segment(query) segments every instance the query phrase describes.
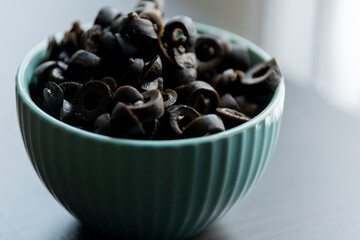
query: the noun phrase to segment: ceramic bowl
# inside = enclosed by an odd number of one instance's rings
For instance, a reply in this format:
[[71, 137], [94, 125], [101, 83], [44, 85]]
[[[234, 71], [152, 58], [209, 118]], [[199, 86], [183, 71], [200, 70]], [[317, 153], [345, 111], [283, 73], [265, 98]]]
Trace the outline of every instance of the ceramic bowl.
[[[238, 202], [242, 200], [260, 178], [275, 147], [280, 127], [285, 93], [285, 88], [282, 80], [270, 103], [264, 111], [250, 121], [232, 129], [216, 134], [199, 138], [161, 141], [117, 139], [88, 132], [71, 126], [59, 121], [42, 111], [31, 99], [29, 90], [34, 70], [45, 55], [47, 41], [43, 41], [29, 52], [21, 64], [16, 79], [17, 113], [25, 148], [38, 175], [51, 193], [68, 211], [85, 224], [112, 236], [128, 238], [155, 239], [184, 239], [199, 233], [230, 210]], [[251, 58], [251, 65], [271, 58], [262, 49], [238, 35], [211, 26], [197, 24], [198, 32], [219, 34], [235, 42], [240, 42], [248, 47]]]

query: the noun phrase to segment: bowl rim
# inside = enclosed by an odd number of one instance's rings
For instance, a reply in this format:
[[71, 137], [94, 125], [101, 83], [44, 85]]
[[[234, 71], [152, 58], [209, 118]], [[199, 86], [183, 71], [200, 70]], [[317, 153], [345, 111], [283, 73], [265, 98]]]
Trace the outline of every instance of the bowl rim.
[[[285, 89], [284, 78], [282, 77], [279, 85], [275, 91], [271, 100], [265, 109], [259, 114], [249, 121], [238, 126], [213, 135], [183, 139], [161, 140], [142, 140], [117, 138], [103, 135], [80, 129], [65, 123], [53, 117], [45, 112], [39, 107], [35, 103], [31, 98], [28, 89], [24, 81], [27, 70], [33, 58], [37, 56], [46, 49], [48, 42], [46, 38], [28, 52], [18, 68], [16, 79], [16, 94], [26, 106], [39, 117], [50, 124], [70, 133], [78, 135], [98, 141], [124, 145], [141, 146], [152, 146], [161, 147], [165, 146], [169, 147], [183, 145], [189, 145], [208, 142], [212, 142], [227, 138], [245, 131], [255, 126], [262, 121], [274, 111], [278, 105], [283, 103], [285, 95]], [[199, 32], [214, 34], [219, 34], [229, 39], [230, 41], [241, 42], [261, 58], [265, 60], [271, 59], [270, 55], [261, 48], [252, 42], [236, 34], [220, 28], [201, 23], [195, 22], [196, 26]], [[62, 37], [64, 32], [55, 34], [56, 39]]]

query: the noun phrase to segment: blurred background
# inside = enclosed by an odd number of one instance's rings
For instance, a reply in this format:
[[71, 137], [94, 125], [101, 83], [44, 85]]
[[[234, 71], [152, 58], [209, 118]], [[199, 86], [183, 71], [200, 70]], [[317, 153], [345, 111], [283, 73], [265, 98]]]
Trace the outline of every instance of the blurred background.
[[[287, 87], [287, 96], [282, 130], [277, 148], [271, 163], [259, 185], [240, 208], [243, 217], [240, 223], [247, 227], [240, 230], [245, 239], [359, 239], [360, 213], [353, 209], [360, 209], [360, 194], [353, 190], [352, 183], [360, 181], [358, 171], [360, 167], [357, 150], [360, 146], [359, 126], [360, 107], [360, 0], [175, 0], [166, 0], [166, 16], [185, 14], [197, 21], [217, 26], [234, 32], [254, 42], [278, 59], [283, 69]], [[137, 0], [63, 0], [59, 1], [45, 0], [0, 0], [0, 107], [0, 240], [25, 239], [90, 239], [80, 237], [74, 219], [56, 203], [40, 182], [27, 157], [21, 138], [16, 116], [15, 93], [15, 76], [19, 64], [30, 49], [53, 33], [69, 29], [74, 19], [84, 23], [93, 21], [99, 9], [104, 6], [113, 6], [127, 12], [131, 10]], [[269, 221], [278, 223], [266, 234], [258, 230], [269, 225]], [[336, 235], [338, 228], [347, 233], [347, 237]], [[337, 212], [330, 216], [333, 208], [346, 210]], [[305, 200], [309, 207], [304, 208], [300, 200]], [[350, 196], [350, 200], [345, 201], [341, 196]], [[230, 229], [224, 227], [219, 230], [225, 232]], [[287, 232], [287, 236], [280, 235], [280, 231]], [[317, 232], [313, 226], [321, 226]], [[301, 223], [294, 221], [301, 218]]]

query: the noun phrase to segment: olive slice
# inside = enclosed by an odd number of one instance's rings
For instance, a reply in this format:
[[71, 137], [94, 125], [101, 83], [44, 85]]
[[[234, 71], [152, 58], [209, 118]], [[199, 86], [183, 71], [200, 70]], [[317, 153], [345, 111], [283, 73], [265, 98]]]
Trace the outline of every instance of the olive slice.
[[241, 112], [247, 115], [247, 116], [254, 117], [259, 114], [262, 110], [260, 106], [260, 105], [248, 98], [242, 95], [238, 95], [240, 96], [236, 96], [235, 99], [239, 105], [240, 111]]
[[210, 71], [208, 70], [214, 69], [219, 65], [221, 64], [225, 55], [225, 48], [222, 42], [218, 37], [210, 35], [204, 34], [198, 36], [196, 40], [195, 47], [195, 51], [198, 63], [198, 71], [201, 72]]
[[142, 124], [139, 120], [138, 118], [131, 110], [127, 105], [121, 102], [118, 102], [114, 108], [111, 114], [111, 118], [109, 127], [111, 136], [123, 138], [133, 138], [145, 134]]
[[95, 25], [82, 34], [81, 39], [81, 48], [87, 51], [92, 53], [97, 54], [99, 50], [99, 41], [103, 34], [103, 30], [101, 26], [99, 25]]
[[106, 113], [102, 114], [96, 119], [94, 124], [95, 128], [94, 132], [97, 133], [105, 135], [109, 135], [110, 123], [111, 117], [109, 113]]
[[133, 110], [132, 111], [140, 120], [143, 123], [152, 121], [162, 116], [164, 112], [164, 104], [161, 92], [159, 90], [155, 89], [154, 90], [150, 90], [143, 93], [142, 94], [144, 98], [144, 102], [138, 104], [128, 105], [129, 109]]
[[158, 39], [158, 36], [155, 30], [152, 22], [146, 19], [140, 18], [138, 14], [135, 12], [130, 12], [128, 15], [123, 18], [119, 25], [119, 32], [124, 39], [129, 42], [136, 43], [144, 43], [153, 41]]
[[142, 94], [135, 88], [131, 86], [125, 85], [127, 86], [122, 86], [117, 89], [113, 97], [113, 101], [115, 104], [119, 102], [122, 102], [126, 104], [133, 104], [139, 101], [144, 101], [144, 98]]
[[177, 100], [177, 95], [176, 91], [175, 91], [171, 89], [167, 89], [165, 92], [161, 92], [163, 97], [164, 103], [164, 107], [167, 108], [175, 104]]
[[163, 9], [164, 11], [165, 0], [140, 0], [136, 5], [136, 9], [141, 9], [142, 7], [144, 12], [145, 11], [149, 9], [157, 9], [162, 13]]
[[237, 94], [242, 90], [241, 87], [242, 87], [240, 82], [242, 77], [245, 76], [243, 72], [239, 70], [228, 69], [222, 72], [223, 73], [218, 74], [211, 78], [210, 84], [217, 90], [221, 93], [225, 93], [229, 92]]
[[173, 58], [176, 65], [182, 69], [187, 68], [196, 68], [197, 66], [196, 56], [195, 53], [190, 52], [184, 53], [179, 53], [178, 51], [174, 51], [174, 55]]
[[76, 118], [74, 114], [73, 107], [73, 106], [70, 102], [65, 99], [64, 99], [62, 107], [60, 113], [60, 120], [64, 122], [72, 125], [76, 120]]
[[188, 84], [188, 83], [196, 80], [197, 78], [197, 72], [196, 68], [185, 68], [183, 69], [178, 69], [168, 72], [167, 77], [169, 81], [168, 85], [169, 84], [171, 86], [176, 86]]
[[250, 120], [251, 120], [251, 118], [240, 112], [236, 110], [228, 108], [217, 108], [216, 111], [217, 115], [221, 118], [227, 130], [228, 129], [229, 129], [237, 126]]
[[77, 52], [73, 54], [69, 61], [68, 70], [67, 68], [67, 73], [70, 79], [81, 83], [88, 81], [97, 73], [100, 67], [101, 63], [101, 59], [96, 55], [87, 51], [83, 50], [78, 50]]
[[83, 33], [84, 32], [82, 28], [81, 27], [79, 22], [74, 22], [71, 29], [65, 33], [65, 35], [60, 44], [62, 46], [69, 56], [70, 56], [78, 50], [80, 49], [80, 40]]
[[276, 88], [279, 84], [282, 76], [277, 60], [273, 58], [271, 60], [257, 64], [246, 72], [244, 76], [241, 80], [241, 83], [246, 87], [249, 92], [255, 95], [260, 95], [274, 92]]
[[75, 113], [80, 120], [87, 121], [93, 121], [100, 115], [107, 111], [112, 99], [112, 92], [110, 88], [104, 83], [100, 81], [91, 81], [84, 84], [79, 90], [75, 96], [73, 100], [73, 104], [75, 109]]
[[148, 62], [144, 65], [143, 74], [143, 78], [142, 76], [141, 82], [149, 82], [154, 80], [160, 77], [162, 73], [163, 68], [161, 60], [158, 54], [152, 61]]
[[139, 58], [134, 58], [136, 59], [130, 58], [128, 64], [129, 62], [129, 66], [127, 70], [123, 76], [122, 77], [120, 81], [122, 84], [126, 84], [137, 85], [142, 75], [144, 68], [145, 65], [143, 59]]
[[158, 4], [156, 2], [152, 1], [148, 1], [144, 0], [145, 1], [139, 1], [136, 5], [134, 11], [135, 12], [139, 14], [139, 15], [144, 12], [148, 12], [151, 11], [156, 13], [157, 15], [162, 16], [163, 16], [163, 10], [162, 8], [158, 8]]
[[223, 131], [225, 131], [225, 127], [220, 117], [214, 114], [207, 114], [209, 115], [204, 115], [197, 118], [196, 118], [185, 127], [182, 132], [181, 137], [184, 138], [199, 137], [217, 133]]
[[59, 85], [61, 88], [64, 94], [64, 99], [65, 99], [70, 102], [74, 101], [73, 100], [73, 99], [78, 91], [82, 86], [82, 84], [76, 82], [68, 81], [66, 82], [60, 83]]
[[64, 98], [62, 90], [57, 84], [53, 82], [49, 82], [49, 84], [48, 88], [44, 88], [43, 90], [44, 102], [46, 108], [52, 116], [58, 119], [60, 118], [60, 112], [63, 105], [63, 102]]
[[228, 108], [233, 109], [239, 111], [240, 111], [240, 108], [237, 102], [233, 96], [231, 94], [227, 93], [223, 95], [220, 100], [220, 104], [219, 107], [222, 108]]
[[105, 77], [100, 80], [109, 86], [108, 87], [113, 91], [111, 92], [115, 92], [117, 88], [117, 85], [115, 80], [113, 79], [115, 78], [109, 77]]
[[[201, 112], [207, 112], [215, 109], [219, 106], [220, 102], [220, 98], [216, 90], [209, 84], [203, 81], [194, 81], [185, 85], [175, 88], [175, 90], [178, 94], [179, 98], [179, 102], [193, 107], [197, 110]], [[209, 99], [209, 103], [206, 103], [205, 99]]]
[[162, 41], [167, 44], [167, 48], [177, 48], [181, 45], [187, 49], [191, 49], [194, 45], [196, 41], [197, 35], [197, 31], [192, 19], [187, 16], [174, 16], [167, 22], [164, 28], [164, 32], [163, 36]]
[[180, 137], [182, 133], [184, 127], [189, 123], [201, 115], [193, 108], [185, 105], [173, 105], [168, 107], [165, 112], [163, 116], [160, 120], [160, 129], [156, 137], [162, 139], [176, 139]]
[[65, 81], [65, 72], [67, 68], [67, 64], [60, 62], [62, 61], [46, 61], [39, 65], [34, 71], [34, 75], [37, 79], [37, 88], [41, 89], [42, 90], [47, 82], [51, 81], [57, 83], [59, 83]]
[[219, 71], [222, 71], [230, 68], [238, 70], [245, 71], [244, 72], [248, 70], [250, 66], [250, 55], [248, 49], [245, 45], [237, 43], [229, 42], [228, 40], [224, 39], [223, 38], [223, 42], [225, 49], [225, 55], [222, 63], [219, 67]]
[[112, 7], [102, 7], [95, 19], [94, 24], [99, 25], [104, 28], [108, 27], [115, 18], [121, 16], [121, 12], [117, 9]]
[[150, 21], [151, 21], [158, 36], [161, 36], [163, 32], [163, 24], [161, 16], [161, 12], [160, 14], [159, 11], [153, 10], [148, 10], [146, 11], [141, 11], [143, 12], [139, 13], [139, 17], [144, 18], [142, 19], [146, 19]]

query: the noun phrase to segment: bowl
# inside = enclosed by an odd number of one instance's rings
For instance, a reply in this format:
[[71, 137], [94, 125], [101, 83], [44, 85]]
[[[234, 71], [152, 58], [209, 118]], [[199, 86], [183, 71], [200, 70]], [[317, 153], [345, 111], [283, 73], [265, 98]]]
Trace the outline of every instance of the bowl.
[[[128, 239], [184, 239], [202, 232], [212, 223], [220, 218], [245, 197], [261, 176], [275, 147], [281, 123], [285, 93], [284, 81], [282, 80], [268, 106], [255, 118], [237, 127], [206, 137], [177, 140], [139, 140], [119, 139], [96, 134], [73, 127], [55, 119], [39, 108], [31, 99], [29, 90], [34, 70], [45, 55], [47, 41], [45, 40], [29, 52], [19, 67], [16, 79], [16, 95], [18, 119], [25, 147], [34, 168], [42, 181], [53, 196], [60, 203], [74, 216], [85, 224], [108, 235]], [[248, 47], [252, 65], [271, 57], [256, 45], [237, 35], [218, 28], [197, 23], [198, 32], [221, 35], [228, 38], [232, 41], [244, 44]]]

